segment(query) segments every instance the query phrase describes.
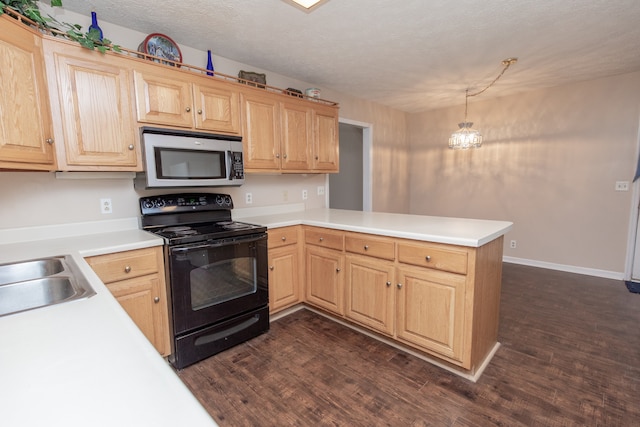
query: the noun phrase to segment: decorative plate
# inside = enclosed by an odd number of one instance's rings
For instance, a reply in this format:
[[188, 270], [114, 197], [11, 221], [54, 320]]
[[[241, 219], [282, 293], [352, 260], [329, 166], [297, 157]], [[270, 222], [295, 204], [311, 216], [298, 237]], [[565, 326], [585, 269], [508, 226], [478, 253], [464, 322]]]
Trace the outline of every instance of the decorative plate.
[[[172, 39], [165, 35], [158, 33], [153, 33], [148, 35], [138, 48], [138, 51], [161, 58], [165, 58], [171, 61], [182, 62], [182, 54], [177, 44]], [[170, 65], [174, 65], [173, 63], [166, 61], [162, 61], [155, 58], [149, 58], [155, 62], [161, 62]]]

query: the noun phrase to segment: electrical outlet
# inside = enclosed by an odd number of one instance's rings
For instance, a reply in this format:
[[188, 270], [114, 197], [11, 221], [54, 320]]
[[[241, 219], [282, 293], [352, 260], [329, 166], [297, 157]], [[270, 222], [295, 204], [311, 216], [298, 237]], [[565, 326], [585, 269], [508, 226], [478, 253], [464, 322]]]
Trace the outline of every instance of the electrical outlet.
[[302, 189], [302, 198], [303, 200], [307, 200], [308, 198], [308, 192], [305, 188], [303, 191]]
[[100, 201], [100, 205], [101, 213], [104, 214], [111, 214], [113, 211], [112, 202], [110, 198], [101, 198]]
[[629, 181], [616, 181], [615, 186], [615, 190], [618, 191], [628, 191], [629, 189]]
[[324, 195], [325, 193], [325, 187], [323, 186], [318, 186], [317, 189], [317, 195], [320, 196]]
[[252, 204], [252, 193], [245, 193], [245, 203], [248, 204]]
[[511, 240], [510, 243], [510, 247], [511, 249], [515, 249], [517, 247], [517, 243], [516, 240]]

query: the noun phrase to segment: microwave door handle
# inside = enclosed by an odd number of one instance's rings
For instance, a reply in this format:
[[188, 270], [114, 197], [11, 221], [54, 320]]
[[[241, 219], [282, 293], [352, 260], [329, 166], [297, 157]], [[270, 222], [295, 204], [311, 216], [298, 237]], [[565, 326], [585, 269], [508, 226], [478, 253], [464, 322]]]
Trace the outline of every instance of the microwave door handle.
[[227, 179], [229, 180], [233, 180], [232, 171], [233, 173], [233, 155], [231, 150], [227, 150], [227, 154], [226, 171]]

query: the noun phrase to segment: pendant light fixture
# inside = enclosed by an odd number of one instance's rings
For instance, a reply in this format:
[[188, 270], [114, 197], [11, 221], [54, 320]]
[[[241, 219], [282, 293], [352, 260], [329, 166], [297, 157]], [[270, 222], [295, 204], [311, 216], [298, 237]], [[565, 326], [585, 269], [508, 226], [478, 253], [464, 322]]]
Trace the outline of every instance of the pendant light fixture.
[[468, 87], [465, 92], [465, 106], [464, 121], [458, 125], [460, 129], [454, 132], [449, 139], [449, 143], [448, 144], [450, 149], [458, 149], [479, 148], [482, 144], [483, 137], [479, 131], [472, 128], [473, 122], [467, 122], [468, 102], [468, 98], [480, 95], [496, 83], [509, 67], [517, 62], [517, 58], [509, 58], [502, 61], [503, 69], [493, 81], [483, 89], [470, 95]]

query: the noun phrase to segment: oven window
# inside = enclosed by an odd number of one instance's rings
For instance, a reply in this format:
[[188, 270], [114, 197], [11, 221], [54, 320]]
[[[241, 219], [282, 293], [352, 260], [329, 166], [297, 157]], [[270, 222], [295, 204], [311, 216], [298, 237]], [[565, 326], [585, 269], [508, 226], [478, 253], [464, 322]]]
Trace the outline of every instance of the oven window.
[[252, 257], [243, 257], [220, 261], [195, 268], [190, 273], [191, 303], [191, 308], [195, 311], [251, 294], [255, 293], [257, 289], [257, 276], [256, 259]]
[[226, 151], [213, 151], [187, 150], [155, 147], [156, 165], [156, 173], [158, 179], [217, 179], [226, 177], [225, 162]]

